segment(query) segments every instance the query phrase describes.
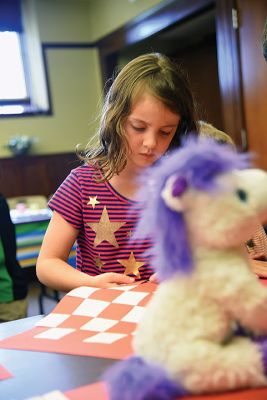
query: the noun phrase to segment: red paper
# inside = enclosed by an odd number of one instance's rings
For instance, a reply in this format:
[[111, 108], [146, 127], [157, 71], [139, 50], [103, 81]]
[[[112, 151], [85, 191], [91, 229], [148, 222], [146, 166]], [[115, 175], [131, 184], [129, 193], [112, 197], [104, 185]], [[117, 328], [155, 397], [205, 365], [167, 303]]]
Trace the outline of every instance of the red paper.
[[0, 366], [0, 380], [8, 379], [9, 378], [13, 377], [13, 376], [6, 368], [1, 365]]
[[[50, 320], [48, 327], [39, 326], [18, 335], [3, 339], [0, 343], [0, 348], [10, 348], [24, 350], [31, 350], [89, 356], [94, 356], [103, 358], [122, 359], [134, 353], [131, 346], [132, 339], [132, 335], [138, 323], [129, 321], [132, 317], [132, 312], [140, 313], [150, 299], [157, 285], [148, 282], [137, 285], [128, 286], [128, 290], [112, 289], [98, 289], [86, 288], [86, 290], [95, 290], [86, 297], [79, 297], [73, 295], [74, 291], [71, 292], [62, 299], [48, 317], [63, 317], [64, 320], [53, 325]], [[94, 324], [99, 322], [104, 323], [111, 323], [113, 325], [99, 331], [92, 329], [84, 329], [86, 323]], [[66, 330], [67, 334], [58, 339], [51, 339], [46, 336], [55, 331], [60, 334]], [[112, 342], [103, 343], [94, 338], [105, 335], [111, 336]], [[100, 306], [100, 310], [96, 316], [81, 315], [78, 313], [90, 312], [94, 313]], [[118, 339], [114, 340], [113, 336], [121, 335]], [[47, 337], [40, 337], [41, 334]], [[42, 323], [44, 319], [37, 323]]]

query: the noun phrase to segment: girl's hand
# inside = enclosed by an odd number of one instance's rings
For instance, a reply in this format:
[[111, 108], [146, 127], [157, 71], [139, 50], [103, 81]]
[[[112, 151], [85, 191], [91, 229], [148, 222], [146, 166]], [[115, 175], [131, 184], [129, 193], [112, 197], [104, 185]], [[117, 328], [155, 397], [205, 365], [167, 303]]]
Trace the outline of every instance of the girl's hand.
[[[127, 284], [131, 284], [135, 282], [135, 278], [122, 274], [110, 272], [102, 274], [101, 274], [94, 277], [94, 280], [93, 284], [95, 287], [104, 288], [113, 287], [118, 285]], [[88, 285], [92, 287], [92, 284]]]
[[159, 283], [158, 276], [158, 275], [159, 274], [155, 273], [150, 276], [149, 281], [153, 283]]

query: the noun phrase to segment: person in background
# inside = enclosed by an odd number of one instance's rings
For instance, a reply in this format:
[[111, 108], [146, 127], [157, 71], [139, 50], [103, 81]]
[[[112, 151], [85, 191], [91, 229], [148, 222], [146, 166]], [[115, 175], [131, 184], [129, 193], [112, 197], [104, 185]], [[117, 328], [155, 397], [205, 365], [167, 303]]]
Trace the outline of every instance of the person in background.
[[27, 298], [28, 284], [27, 279], [16, 258], [16, 242], [15, 229], [10, 217], [9, 208], [6, 200], [4, 196], [0, 194], [0, 273], [0, 322], [4, 322], [23, 318], [27, 316]]
[[[252, 270], [260, 277], [267, 278], [267, 237], [263, 227], [260, 223], [257, 229], [254, 233], [251, 239], [247, 242], [246, 247], [250, 257]], [[216, 128], [211, 124], [204, 121], [198, 121], [199, 129], [199, 133], [200, 137], [210, 137], [221, 143], [226, 143], [234, 147], [235, 147], [234, 142], [231, 137], [224, 132]]]
[[[248, 243], [248, 249], [252, 258], [253, 258], [253, 262], [252, 266], [255, 273], [262, 277], [267, 278], [267, 242], [266, 235], [265, 231], [261, 225], [255, 233], [252, 239]], [[263, 56], [267, 62], [267, 19], [266, 19], [263, 31], [262, 40], [262, 46]]]
[[[110, 287], [120, 284], [128, 284], [137, 279], [149, 279], [153, 272], [145, 252], [152, 243], [148, 240], [129, 240], [136, 225], [142, 206], [134, 200], [140, 185], [139, 178], [146, 169], [152, 165], [169, 150], [179, 146], [181, 137], [192, 131], [197, 131], [195, 103], [186, 77], [178, 66], [166, 56], [158, 53], [144, 54], [129, 62], [116, 77], [105, 98], [98, 136], [98, 147], [86, 149], [83, 165], [73, 170], [62, 184], [49, 202], [53, 215], [45, 236], [37, 263], [37, 276], [43, 284], [58, 290], [67, 291], [80, 286]], [[67, 264], [68, 256], [75, 240], [77, 240], [77, 265], [76, 270]], [[128, 213], [134, 204], [135, 212]]]

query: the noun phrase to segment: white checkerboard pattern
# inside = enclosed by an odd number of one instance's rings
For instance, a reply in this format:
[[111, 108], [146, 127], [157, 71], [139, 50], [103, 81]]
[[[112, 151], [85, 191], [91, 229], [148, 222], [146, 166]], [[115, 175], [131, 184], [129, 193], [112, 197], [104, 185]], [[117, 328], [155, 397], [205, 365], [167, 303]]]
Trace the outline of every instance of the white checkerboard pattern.
[[27, 400], [68, 400], [68, 398], [61, 392], [57, 390], [55, 390], [47, 393], [41, 396], [36, 396], [25, 399]]
[[[129, 345], [137, 325], [142, 317], [144, 309], [154, 292], [156, 285], [146, 282], [133, 285], [117, 286], [113, 288], [103, 289], [88, 287], [80, 287], [73, 290], [64, 296], [51, 313], [39, 321], [36, 326], [44, 328], [33, 336], [33, 338], [39, 340], [54, 342], [53, 347], [55, 352], [58, 344], [60, 348], [60, 342], [64, 340], [64, 348], [67, 349], [67, 341], [73, 350], [72, 354], [81, 354], [81, 344], [84, 350], [86, 345], [91, 345], [109, 346], [110, 358], [114, 351], [114, 357], [117, 350], [123, 343]], [[77, 349], [77, 353], [75, 353], [75, 346]]]

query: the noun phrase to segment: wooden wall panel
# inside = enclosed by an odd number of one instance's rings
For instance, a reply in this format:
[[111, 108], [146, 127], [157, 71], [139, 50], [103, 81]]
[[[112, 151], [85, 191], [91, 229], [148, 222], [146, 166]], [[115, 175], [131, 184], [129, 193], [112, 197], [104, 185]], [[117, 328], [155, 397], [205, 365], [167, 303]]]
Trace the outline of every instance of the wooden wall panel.
[[263, 57], [261, 41], [264, 25], [267, 15], [267, 0], [256, 0], [252, 2], [249, 0], [239, 0], [239, 29], [240, 39], [241, 61], [243, 88], [243, 97], [248, 143], [249, 150], [257, 154], [256, 162], [259, 167], [267, 170], [267, 63]]
[[239, 43], [238, 29], [233, 26], [233, 20], [234, 10], [236, 10], [236, 0], [216, 0], [216, 27], [217, 43], [218, 65], [219, 78], [223, 112], [224, 128], [225, 132], [229, 134], [233, 139], [236, 145], [242, 150], [246, 150], [247, 146], [246, 136], [244, 138], [244, 113], [242, 99], [242, 86], [240, 70]]
[[2, 192], [5, 197], [12, 197], [30, 195], [41, 195], [50, 196], [57, 188], [70, 171], [72, 169], [79, 165], [79, 161], [74, 153], [65, 153], [63, 154], [56, 154], [37, 156], [33, 156], [29, 155], [25, 156], [19, 156], [11, 158], [0, 159], [0, 192]]

